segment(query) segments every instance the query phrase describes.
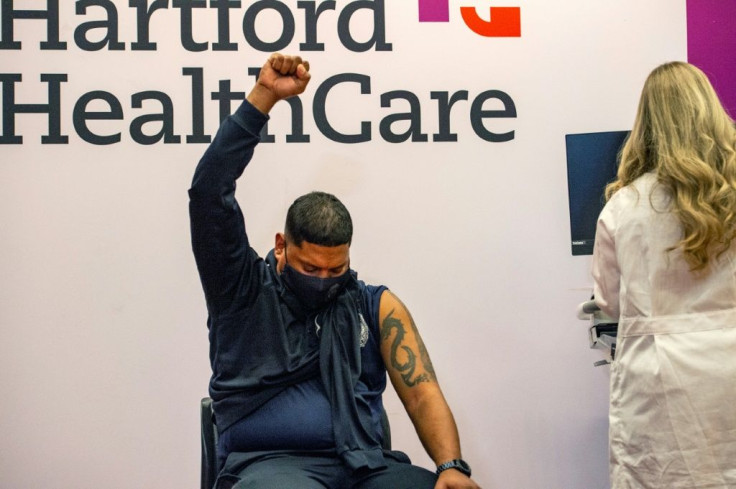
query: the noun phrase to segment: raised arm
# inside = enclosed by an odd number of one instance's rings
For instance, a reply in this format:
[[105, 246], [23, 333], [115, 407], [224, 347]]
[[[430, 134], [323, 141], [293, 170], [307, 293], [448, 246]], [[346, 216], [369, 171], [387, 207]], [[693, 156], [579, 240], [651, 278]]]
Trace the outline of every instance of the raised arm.
[[235, 197], [236, 180], [240, 177], [252, 157], [261, 130], [267, 120], [271, 108], [280, 100], [302, 93], [309, 82], [308, 64], [299, 57], [276, 54], [270, 56], [263, 66], [257, 82], [242, 105], [224, 121], [213, 141], [198, 164], [189, 193], [192, 245], [210, 313], [215, 314], [226, 310], [236, 292], [236, 287], [242, 286], [243, 267], [248, 266], [250, 249], [242, 213]]
[[[410, 418], [425, 449], [437, 466], [462, 457], [458, 432], [452, 413], [441, 391], [428, 353], [409, 311], [399, 299], [389, 291], [385, 291], [381, 297], [379, 313], [381, 337], [381, 352], [391, 381]], [[458, 470], [451, 469], [441, 472], [435, 489], [478, 489], [477, 484]]]

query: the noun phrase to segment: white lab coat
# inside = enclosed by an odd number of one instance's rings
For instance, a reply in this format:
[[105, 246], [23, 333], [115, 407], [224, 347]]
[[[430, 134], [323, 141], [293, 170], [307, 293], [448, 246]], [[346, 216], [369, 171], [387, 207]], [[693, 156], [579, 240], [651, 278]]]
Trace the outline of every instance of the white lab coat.
[[680, 226], [675, 216], [667, 212], [669, 198], [652, 173], [639, 177], [632, 185], [618, 191], [607, 204], [599, 217], [593, 259], [594, 293], [597, 305], [610, 316], [619, 318], [616, 358], [611, 366], [609, 427], [611, 489], [655, 488], [670, 489], [736, 489], [736, 251], [736, 246], [717, 259], [709, 273], [691, 273], [679, 250], [665, 252], [668, 247], [678, 242], [681, 236]]

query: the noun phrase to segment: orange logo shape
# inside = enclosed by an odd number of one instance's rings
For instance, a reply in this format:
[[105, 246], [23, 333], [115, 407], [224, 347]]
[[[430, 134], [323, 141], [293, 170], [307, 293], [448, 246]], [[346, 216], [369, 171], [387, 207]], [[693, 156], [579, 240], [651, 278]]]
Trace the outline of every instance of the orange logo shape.
[[521, 22], [520, 7], [490, 7], [490, 20], [487, 21], [478, 16], [476, 9], [473, 7], [460, 7], [461, 15], [466, 25], [475, 33], [487, 37], [521, 37]]

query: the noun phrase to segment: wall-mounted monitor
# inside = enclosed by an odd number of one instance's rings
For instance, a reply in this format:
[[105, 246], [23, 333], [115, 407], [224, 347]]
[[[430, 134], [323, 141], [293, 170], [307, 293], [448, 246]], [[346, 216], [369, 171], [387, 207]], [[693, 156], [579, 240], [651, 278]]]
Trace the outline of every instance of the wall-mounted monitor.
[[592, 255], [597, 219], [605, 203], [604, 194], [605, 186], [616, 178], [619, 152], [630, 131], [605, 132], [574, 134], [566, 135], [568, 187], [572, 255]]

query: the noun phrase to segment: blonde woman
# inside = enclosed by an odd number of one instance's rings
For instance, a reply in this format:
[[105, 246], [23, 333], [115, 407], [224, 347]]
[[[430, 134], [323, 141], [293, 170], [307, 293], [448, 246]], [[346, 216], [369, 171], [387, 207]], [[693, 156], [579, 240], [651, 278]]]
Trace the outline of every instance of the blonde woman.
[[633, 130], [622, 150], [617, 179], [606, 188], [607, 203], [599, 218], [593, 258], [594, 293], [598, 306], [610, 316], [619, 318], [617, 349], [611, 372], [610, 439], [611, 488], [736, 489], [736, 242], [736, 133], [733, 120], [726, 114], [706, 76], [694, 66], [678, 61], [657, 67], [645, 81]]

